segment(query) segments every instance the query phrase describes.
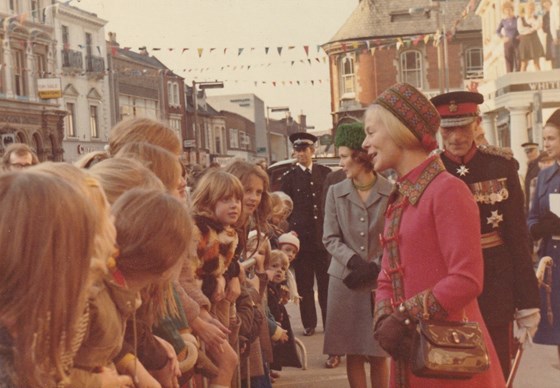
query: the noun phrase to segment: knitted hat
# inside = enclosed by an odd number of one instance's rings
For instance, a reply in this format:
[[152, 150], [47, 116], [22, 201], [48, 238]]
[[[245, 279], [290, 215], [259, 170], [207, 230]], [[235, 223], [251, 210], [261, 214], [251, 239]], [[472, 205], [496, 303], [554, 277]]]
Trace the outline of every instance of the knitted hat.
[[406, 83], [397, 83], [392, 86], [379, 95], [374, 102], [388, 110], [406, 126], [415, 136], [421, 143], [424, 149], [431, 151], [438, 147], [435, 135], [439, 128], [440, 122], [440, 115], [432, 103], [419, 91], [411, 85]]
[[365, 134], [362, 123], [349, 123], [345, 124], [342, 124], [336, 128], [335, 146], [337, 147], [344, 146], [354, 150], [362, 150], [362, 144], [365, 138]]
[[280, 246], [284, 244], [289, 244], [295, 246], [298, 250], [299, 252], [300, 246], [300, 241], [297, 236], [294, 232], [289, 232], [281, 235], [280, 236], [278, 240]]

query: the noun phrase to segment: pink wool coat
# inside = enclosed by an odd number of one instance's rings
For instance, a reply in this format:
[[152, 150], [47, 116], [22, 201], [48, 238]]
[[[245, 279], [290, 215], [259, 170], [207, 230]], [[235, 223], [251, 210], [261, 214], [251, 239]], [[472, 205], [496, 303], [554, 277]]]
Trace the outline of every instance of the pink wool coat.
[[[468, 321], [477, 321], [483, 330], [490, 357], [491, 369], [468, 380], [425, 379], [414, 376], [408, 366], [407, 371], [410, 387], [481, 387], [488, 388], [505, 386], [500, 364], [480, 312], [476, 298], [481, 293], [483, 286], [483, 263], [478, 208], [468, 188], [463, 182], [446, 172], [438, 156], [432, 156], [399, 180], [400, 193], [406, 192], [408, 203], [403, 210], [398, 237], [398, 245], [403, 275], [405, 305], [411, 314], [415, 315], [422, 311], [419, 294], [432, 292], [435, 300], [429, 311], [435, 311], [435, 319], [447, 315], [445, 319], [458, 321], [462, 319], [464, 308]], [[393, 308], [390, 303], [393, 296], [391, 280], [385, 271], [389, 269], [388, 252], [385, 248], [382, 263], [382, 270], [379, 276], [376, 297], [376, 318], [391, 312]], [[394, 213], [387, 211], [385, 238]], [[395, 363], [392, 362], [391, 386], [395, 386]], [[421, 176], [428, 168], [438, 173]]]

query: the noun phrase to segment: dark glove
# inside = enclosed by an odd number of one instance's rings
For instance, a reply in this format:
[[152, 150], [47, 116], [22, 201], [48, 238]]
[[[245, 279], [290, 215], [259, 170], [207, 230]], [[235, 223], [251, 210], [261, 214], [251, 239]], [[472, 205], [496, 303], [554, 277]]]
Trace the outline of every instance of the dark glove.
[[560, 218], [551, 212], [548, 212], [539, 218], [539, 221], [531, 226], [530, 231], [531, 235], [535, 241], [541, 238], [548, 237], [553, 234], [560, 234]]
[[378, 265], [374, 262], [368, 263], [361, 259], [364, 264], [353, 270], [343, 279], [343, 283], [350, 289], [355, 289], [363, 286], [376, 279], [377, 279], [379, 273], [379, 269]]
[[369, 263], [362, 259], [359, 255], [355, 254], [348, 260], [346, 267], [352, 270], [355, 270], [368, 264]]
[[403, 313], [396, 311], [385, 318], [377, 324], [374, 333], [374, 337], [379, 343], [382, 348], [395, 360], [405, 360], [409, 359], [411, 351], [413, 334], [414, 330], [414, 325], [408, 317]]

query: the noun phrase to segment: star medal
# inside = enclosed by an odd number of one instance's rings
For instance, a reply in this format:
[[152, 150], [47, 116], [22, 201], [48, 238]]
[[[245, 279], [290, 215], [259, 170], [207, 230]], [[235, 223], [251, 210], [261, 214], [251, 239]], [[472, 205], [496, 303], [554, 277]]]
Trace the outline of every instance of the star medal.
[[492, 225], [493, 228], [498, 228], [501, 221], [502, 223], [503, 221], [503, 216], [504, 215], [498, 214], [498, 210], [494, 211], [491, 211], [491, 216], [489, 217], [487, 217], [487, 224]]
[[457, 174], [459, 174], [461, 176], [465, 176], [469, 173], [469, 169], [464, 165], [461, 165], [457, 170]]

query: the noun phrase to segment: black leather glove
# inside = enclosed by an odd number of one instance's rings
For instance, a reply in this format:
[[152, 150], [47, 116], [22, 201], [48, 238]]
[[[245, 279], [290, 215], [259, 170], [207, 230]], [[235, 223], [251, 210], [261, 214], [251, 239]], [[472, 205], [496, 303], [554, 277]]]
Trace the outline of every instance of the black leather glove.
[[531, 235], [535, 241], [541, 238], [548, 237], [553, 234], [560, 234], [560, 218], [551, 212], [548, 212], [539, 218], [539, 221], [531, 226], [530, 231]]
[[370, 262], [368, 263], [361, 259], [364, 264], [354, 269], [343, 279], [343, 283], [350, 289], [355, 289], [363, 286], [376, 279], [377, 279], [379, 273], [379, 269], [378, 265], [374, 262]]
[[347, 263], [346, 267], [352, 270], [355, 270], [368, 264], [368, 262], [367, 262], [361, 258], [358, 254], [354, 254], [349, 260]]
[[381, 321], [377, 323], [374, 333], [374, 337], [379, 343], [382, 348], [395, 360], [408, 360], [410, 357], [414, 329], [414, 325], [408, 317], [403, 313], [396, 311]]

